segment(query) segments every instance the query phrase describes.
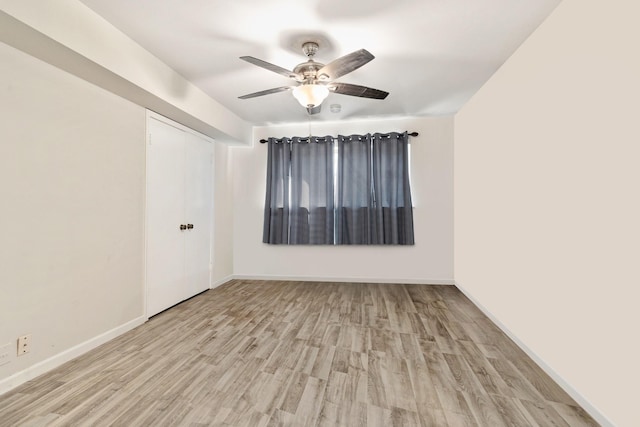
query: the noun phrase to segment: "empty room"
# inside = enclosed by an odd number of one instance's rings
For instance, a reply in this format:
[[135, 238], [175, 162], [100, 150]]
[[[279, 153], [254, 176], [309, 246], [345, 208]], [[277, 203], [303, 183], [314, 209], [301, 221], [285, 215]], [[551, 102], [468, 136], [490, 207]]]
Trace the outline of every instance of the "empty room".
[[639, 4], [630, 0], [547, 0], [523, 2], [508, 0], [309, 0], [180, 1], [176, 0], [0, 0], [0, 217], [3, 228], [0, 250], [0, 426], [638, 426], [640, 288], [640, 49]]

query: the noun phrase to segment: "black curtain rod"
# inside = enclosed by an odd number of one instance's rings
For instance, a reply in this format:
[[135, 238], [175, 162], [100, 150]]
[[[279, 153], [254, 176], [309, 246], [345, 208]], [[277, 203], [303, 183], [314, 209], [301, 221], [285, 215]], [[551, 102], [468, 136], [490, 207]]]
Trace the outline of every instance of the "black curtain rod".
[[[410, 136], [415, 137], [419, 135], [419, 133], [414, 131], [407, 134]], [[261, 138], [260, 143], [266, 143], [269, 141], [266, 139], [262, 139]], [[382, 137], [388, 137], [391, 135], [389, 134], [381, 134]], [[283, 139], [278, 139], [275, 141], [281, 142], [282, 140]], [[319, 139], [324, 139], [324, 137], [320, 137]], [[302, 139], [304, 139], [303, 137]]]

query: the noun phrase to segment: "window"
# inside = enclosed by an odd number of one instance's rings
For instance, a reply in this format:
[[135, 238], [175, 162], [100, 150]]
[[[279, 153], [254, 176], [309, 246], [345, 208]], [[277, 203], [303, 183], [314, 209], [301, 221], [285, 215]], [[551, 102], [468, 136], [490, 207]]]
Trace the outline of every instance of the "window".
[[263, 242], [273, 244], [327, 244], [334, 245], [351, 244], [410, 245], [414, 243], [412, 209], [409, 179], [408, 134], [392, 133], [387, 135], [379, 134], [281, 139], [269, 139]]

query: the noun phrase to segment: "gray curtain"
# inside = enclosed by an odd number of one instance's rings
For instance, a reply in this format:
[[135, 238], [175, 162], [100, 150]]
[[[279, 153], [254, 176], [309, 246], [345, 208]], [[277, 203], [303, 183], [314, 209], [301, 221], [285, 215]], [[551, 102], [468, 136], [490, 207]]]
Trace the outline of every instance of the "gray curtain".
[[317, 138], [268, 139], [267, 184], [264, 217], [263, 243], [274, 244], [414, 245], [412, 205], [409, 181], [408, 133], [392, 133], [387, 135], [373, 134]]
[[414, 245], [413, 216], [409, 177], [408, 133], [401, 133], [356, 135], [339, 137], [338, 174], [338, 193], [336, 211], [336, 244]]
[[334, 140], [330, 137], [320, 138], [316, 137], [306, 138], [291, 138], [278, 141], [272, 137], [268, 141], [267, 187], [265, 204], [263, 242], [274, 244], [334, 244], [334, 185], [333, 154]]
[[290, 145], [286, 143], [277, 143], [274, 138], [270, 138], [268, 142], [268, 147], [267, 174], [266, 178], [267, 184], [265, 202], [263, 238], [263, 243], [282, 244], [287, 244], [289, 240], [289, 176], [291, 155], [290, 152]]
[[336, 208], [336, 244], [368, 244], [376, 241], [371, 235], [371, 231], [375, 231], [371, 225], [375, 222], [374, 213], [372, 162], [372, 147], [370, 137], [354, 135], [348, 137], [339, 135], [338, 154], [338, 199]]

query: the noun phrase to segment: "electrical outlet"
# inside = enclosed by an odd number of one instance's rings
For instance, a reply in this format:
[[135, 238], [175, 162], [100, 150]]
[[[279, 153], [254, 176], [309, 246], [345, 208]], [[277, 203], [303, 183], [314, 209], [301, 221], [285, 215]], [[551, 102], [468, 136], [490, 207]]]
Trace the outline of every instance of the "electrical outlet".
[[8, 343], [0, 347], [0, 366], [10, 363], [10, 355], [11, 343]]
[[31, 342], [31, 334], [26, 334], [28, 335], [20, 336], [18, 339], [17, 355], [20, 356], [30, 352]]

